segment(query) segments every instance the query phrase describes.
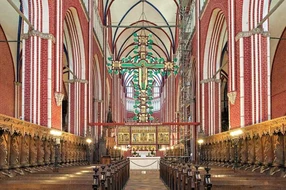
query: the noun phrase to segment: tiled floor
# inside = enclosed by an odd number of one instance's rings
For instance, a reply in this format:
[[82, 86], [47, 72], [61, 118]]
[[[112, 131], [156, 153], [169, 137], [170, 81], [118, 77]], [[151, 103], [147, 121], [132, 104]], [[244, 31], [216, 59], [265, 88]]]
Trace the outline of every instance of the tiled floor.
[[161, 180], [159, 176], [159, 170], [149, 170], [141, 171], [131, 170], [130, 173], [130, 178], [125, 187], [124, 190], [153, 190], [151, 189], [160, 190], [166, 190], [167, 188]]

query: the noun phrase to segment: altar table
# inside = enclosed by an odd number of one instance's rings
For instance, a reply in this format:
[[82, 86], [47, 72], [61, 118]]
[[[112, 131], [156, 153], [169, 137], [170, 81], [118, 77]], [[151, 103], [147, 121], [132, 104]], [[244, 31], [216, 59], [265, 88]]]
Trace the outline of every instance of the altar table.
[[159, 170], [160, 158], [161, 157], [129, 157], [130, 163], [130, 169], [133, 170]]

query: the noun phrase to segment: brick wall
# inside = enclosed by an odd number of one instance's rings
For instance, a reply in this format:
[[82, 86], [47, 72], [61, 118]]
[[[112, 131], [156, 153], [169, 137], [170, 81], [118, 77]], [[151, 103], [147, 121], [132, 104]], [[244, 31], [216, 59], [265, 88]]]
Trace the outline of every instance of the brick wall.
[[[12, 56], [9, 48], [9, 44], [7, 43], [2, 42], [1, 44], [0, 42], [0, 50], [1, 54], [0, 59], [0, 67], [1, 65], [0, 74], [0, 113], [3, 114], [14, 117], [14, 99], [15, 95], [14, 86], [14, 70]], [[4, 32], [0, 24], [0, 39], [3, 40], [7, 40]]]

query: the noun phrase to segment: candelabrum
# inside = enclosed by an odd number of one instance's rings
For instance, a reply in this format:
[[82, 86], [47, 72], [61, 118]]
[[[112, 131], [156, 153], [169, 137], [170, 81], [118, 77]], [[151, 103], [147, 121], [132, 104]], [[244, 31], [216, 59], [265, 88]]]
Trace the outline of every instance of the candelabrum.
[[90, 145], [92, 141], [90, 138], [87, 138], [86, 141], [88, 143], [87, 150], [87, 157], [88, 165], [90, 165], [91, 161], [91, 150]]
[[54, 167], [53, 171], [56, 172], [60, 171], [59, 170], [59, 165], [58, 167], [59, 162], [58, 164], [59, 160], [60, 148], [60, 138], [56, 138], [55, 147], [55, 158]]
[[234, 163], [233, 167], [234, 171], [236, 170], [238, 162], [238, 151], [239, 137], [242, 133], [243, 135], [243, 130], [239, 129], [238, 130], [234, 130], [230, 132], [230, 136], [232, 137], [232, 146], [234, 149]]
[[55, 146], [54, 144], [55, 150], [55, 158], [53, 171], [56, 172], [60, 171], [59, 170], [58, 164], [60, 152], [60, 136], [62, 135], [62, 131], [60, 131], [52, 129], [50, 132], [50, 134], [54, 136], [55, 138]]
[[198, 142], [198, 162], [196, 162], [200, 165], [201, 164], [202, 156], [201, 154], [202, 152], [201, 148], [204, 141], [203, 139], [199, 139]]
[[235, 171], [238, 166], [238, 148], [239, 138], [237, 137], [235, 138], [232, 139], [232, 140], [234, 151], [234, 159], [233, 170]]

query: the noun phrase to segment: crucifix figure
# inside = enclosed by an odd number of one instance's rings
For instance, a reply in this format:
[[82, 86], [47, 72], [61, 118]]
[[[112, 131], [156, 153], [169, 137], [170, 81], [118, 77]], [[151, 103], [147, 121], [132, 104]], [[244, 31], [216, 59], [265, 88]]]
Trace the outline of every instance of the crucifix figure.
[[[113, 62], [107, 65], [109, 68], [109, 73], [117, 73], [121, 72], [123, 75], [127, 70], [132, 71], [137, 75], [134, 75], [133, 81], [135, 85], [138, 89], [138, 98], [139, 102], [138, 107], [140, 111], [134, 111], [138, 115], [134, 118], [140, 122], [147, 122], [153, 119], [150, 115], [150, 111], [153, 107], [149, 105], [151, 101], [147, 100], [152, 100], [151, 95], [152, 97], [152, 87], [154, 79], [153, 78], [153, 71], [162, 71], [161, 75], [164, 74], [172, 72], [176, 73], [178, 68], [178, 67], [175, 63], [170, 61], [166, 61], [162, 58], [158, 59], [159, 58], [153, 58], [151, 53], [147, 51], [147, 47], [152, 50], [152, 46], [153, 41], [147, 36], [142, 32], [140, 35], [134, 34], [134, 36], [139, 38], [135, 40], [136, 45], [134, 49], [139, 49], [139, 52], [135, 51], [133, 52], [139, 54], [133, 58], [129, 57], [130, 58], [124, 58], [120, 61], [121, 60], [116, 60], [108, 59]], [[136, 104], [134, 108], [138, 106]]]

